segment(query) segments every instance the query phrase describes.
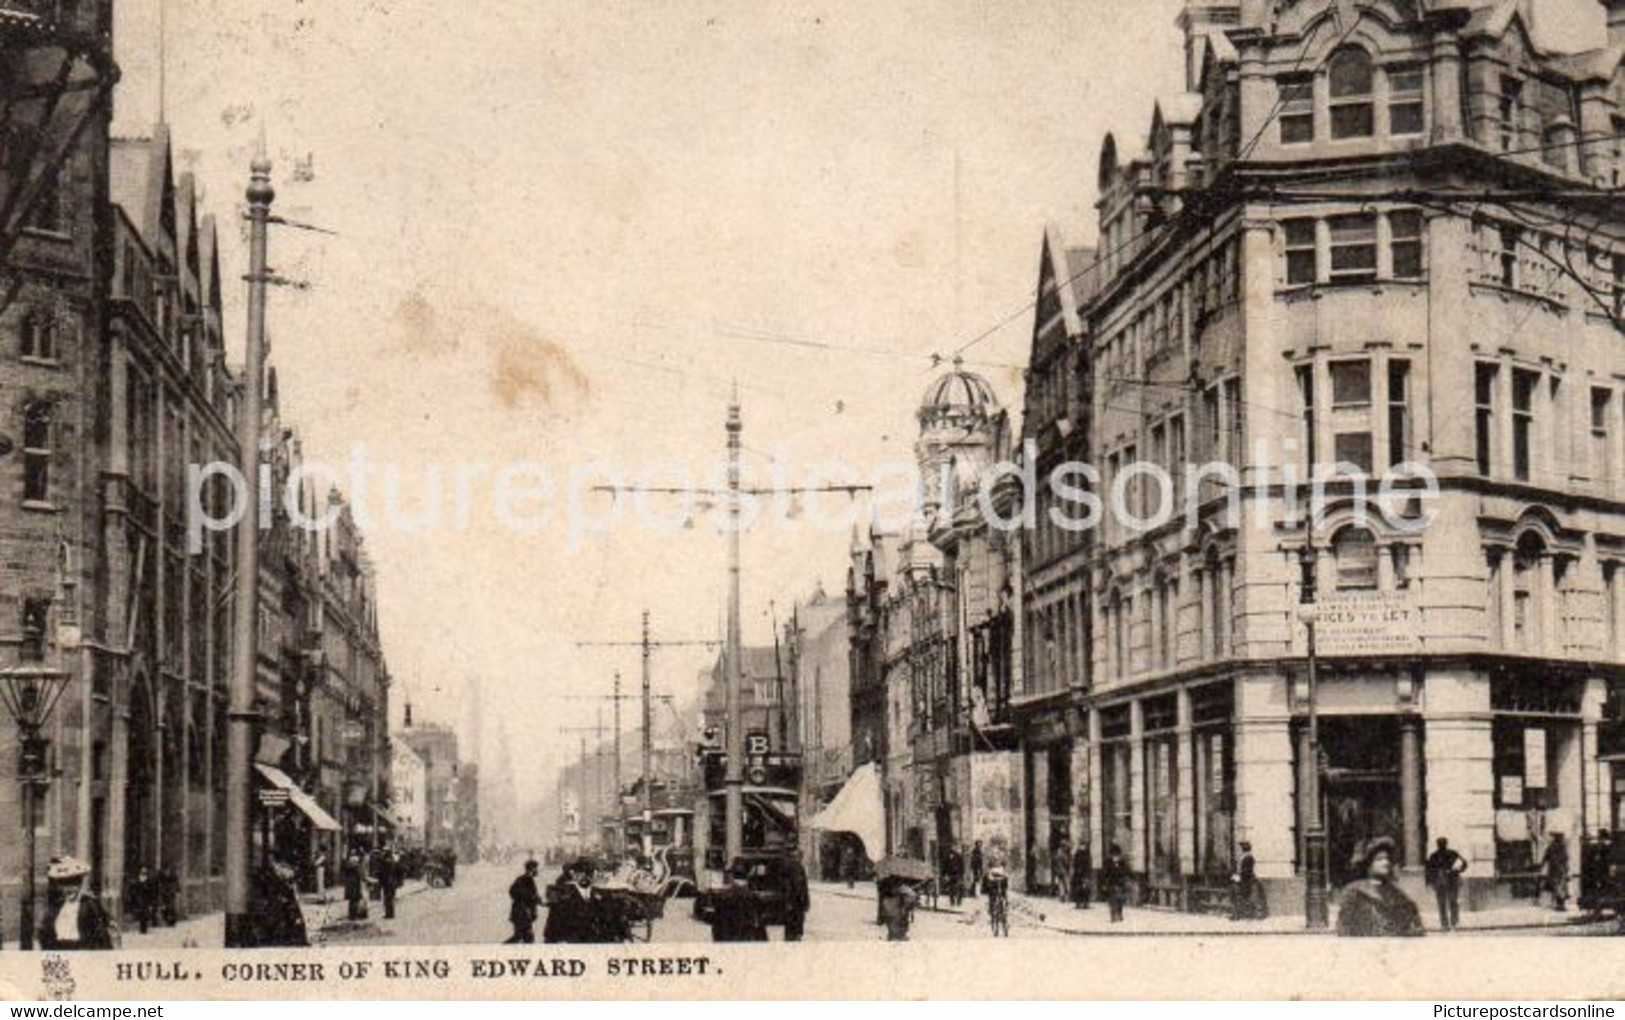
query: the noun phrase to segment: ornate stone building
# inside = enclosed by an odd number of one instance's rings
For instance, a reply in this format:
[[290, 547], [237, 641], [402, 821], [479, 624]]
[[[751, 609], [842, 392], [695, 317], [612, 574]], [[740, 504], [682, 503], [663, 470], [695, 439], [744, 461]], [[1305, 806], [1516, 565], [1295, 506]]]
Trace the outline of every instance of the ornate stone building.
[[[1466, 857], [1473, 906], [1521, 894], [1553, 832], [1576, 840], [1619, 821], [1618, 782], [1598, 748], [1609, 736], [1609, 691], [1619, 689], [1625, 549], [1625, 357], [1619, 344], [1625, 229], [1607, 189], [1620, 179], [1625, 3], [1604, 3], [1612, 27], [1583, 54], [1543, 50], [1520, 3], [1380, 0], [1191, 1], [1184, 12], [1189, 90], [1157, 101], [1143, 146], [1108, 136], [1101, 150], [1099, 211], [1104, 280], [1084, 312], [1095, 376], [1090, 427], [1105, 490], [1121, 490], [1131, 511], [1153, 518], [1159, 495], [1130, 465], [1226, 465], [1236, 482], [1176, 481], [1175, 507], [1191, 498], [1197, 511], [1137, 528], [1110, 519], [1094, 545], [1092, 674], [1086, 699], [1092, 840], [1123, 845], [1147, 899], [1197, 908], [1226, 880], [1239, 840], [1251, 841], [1261, 876], [1282, 904], [1300, 904], [1308, 710], [1299, 557], [1311, 547], [1319, 597], [1321, 763], [1333, 881], [1347, 878], [1351, 847], [1369, 835], [1393, 836], [1410, 883], [1432, 838], [1447, 837]], [[1373, 478], [1413, 460], [1430, 465], [1441, 493], [1426, 501], [1409, 482], [1386, 508], [1359, 513], [1355, 478], [1331, 480], [1319, 515], [1288, 496], [1290, 480], [1331, 471]]]

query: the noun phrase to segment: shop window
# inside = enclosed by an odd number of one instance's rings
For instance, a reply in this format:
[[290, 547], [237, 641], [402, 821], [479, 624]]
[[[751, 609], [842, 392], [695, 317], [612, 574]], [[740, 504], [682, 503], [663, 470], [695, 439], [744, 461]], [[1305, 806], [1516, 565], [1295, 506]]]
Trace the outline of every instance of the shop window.
[[1518, 369], [1513, 373], [1512, 420], [1513, 469], [1515, 478], [1525, 482], [1531, 478], [1532, 456], [1532, 446], [1534, 438], [1534, 397], [1540, 381], [1540, 372]]
[[1101, 756], [1103, 845], [1097, 860], [1115, 844], [1126, 853], [1133, 854], [1133, 799], [1131, 795], [1131, 747], [1125, 738], [1102, 743]]
[[1286, 261], [1286, 281], [1288, 285], [1309, 285], [1317, 282], [1317, 232], [1316, 221], [1311, 218], [1295, 218], [1283, 221]]
[[1388, 72], [1389, 94], [1389, 130], [1391, 135], [1400, 136], [1417, 135], [1423, 133], [1425, 112], [1424, 93], [1424, 75], [1420, 66], [1412, 64], [1390, 68]]
[[1377, 277], [1377, 245], [1376, 216], [1367, 214], [1350, 214], [1331, 217], [1329, 221], [1331, 239], [1329, 279], [1334, 283], [1361, 283], [1374, 281]]
[[1279, 78], [1279, 110], [1280, 138], [1283, 145], [1305, 144], [1314, 141], [1314, 94], [1313, 77], [1309, 75], [1292, 75]]
[[1401, 280], [1421, 279], [1424, 275], [1423, 238], [1424, 220], [1419, 210], [1400, 210], [1389, 214], [1391, 262], [1393, 278]]
[[1374, 131], [1374, 72], [1371, 58], [1366, 51], [1357, 47], [1349, 47], [1339, 51], [1330, 59], [1329, 70], [1331, 137], [1335, 140], [1372, 137]]
[[1351, 526], [1344, 528], [1335, 535], [1332, 541], [1332, 550], [1335, 563], [1336, 586], [1339, 591], [1362, 590], [1375, 590], [1378, 586], [1378, 551], [1374, 536], [1368, 530]]

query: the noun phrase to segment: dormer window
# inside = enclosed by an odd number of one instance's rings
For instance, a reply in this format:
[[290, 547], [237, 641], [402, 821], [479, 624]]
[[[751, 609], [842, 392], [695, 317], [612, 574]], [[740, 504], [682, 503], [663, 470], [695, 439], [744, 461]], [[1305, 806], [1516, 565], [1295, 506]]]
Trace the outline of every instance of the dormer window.
[[1401, 65], [1390, 69], [1388, 73], [1389, 93], [1388, 107], [1389, 115], [1389, 133], [1394, 136], [1419, 135], [1424, 131], [1424, 78], [1420, 65]]
[[1279, 78], [1279, 107], [1280, 138], [1283, 145], [1305, 144], [1314, 141], [1314, 94], [1313, 77], [1309, 75], [1292, 75]]
[[1341, 50], [1333, 56], [1329, 66], [1329, 84], [1331, 135], [1334, 140], [1361, 138], [1370, 138], [1374, 133], [1374, 73], [1371, 58], [1364, 50], [1356, 47]]

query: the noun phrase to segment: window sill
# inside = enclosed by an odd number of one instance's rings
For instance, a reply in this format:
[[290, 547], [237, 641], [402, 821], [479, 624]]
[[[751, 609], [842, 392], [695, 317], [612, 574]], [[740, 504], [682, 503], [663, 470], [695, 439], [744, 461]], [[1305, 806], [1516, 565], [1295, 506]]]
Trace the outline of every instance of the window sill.
[[59, 509], [56, 505], [48, 501], [24, 499], [21, 503], [21, 508], [27, 511], [43, 513], [56, 513]]
[[58, 230], [36, 227], [24, 226], [22, 230], [22, 235], [43, 240], [61, 243], [72, 242], [72, 234]]
[[60, 360], [53, 358], [46, 358], [28, 355], [19, 356], [22, 364], [38, 367], [52, 369], [57, 369], [62, 367]]

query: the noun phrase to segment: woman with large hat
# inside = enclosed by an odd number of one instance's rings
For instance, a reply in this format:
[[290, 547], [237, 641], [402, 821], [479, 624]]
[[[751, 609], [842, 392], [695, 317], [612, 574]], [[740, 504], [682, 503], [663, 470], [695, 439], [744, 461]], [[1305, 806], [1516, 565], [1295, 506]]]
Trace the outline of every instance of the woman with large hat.
[[107, 913], [94, 894], [84, 887], [90, 871], [89, 865], [70, 856], [58, 856], [50, 861], [46, 876], [49, 883], [48, 907], [39, 932], [39, 944], [45, 950], [108, 950], [113, 948], [112, 927]]
[[1395, 842], [1386, 836], [1363, 841], [1356, 846], [1351, 861], [1353, 868], [1364, 876], [1345, 885], [1339, 904], [1337, 931], [1342, 936], [1386, 937], [1423, 935], [1424, 931], [1418, 907], [1394, 882]]

